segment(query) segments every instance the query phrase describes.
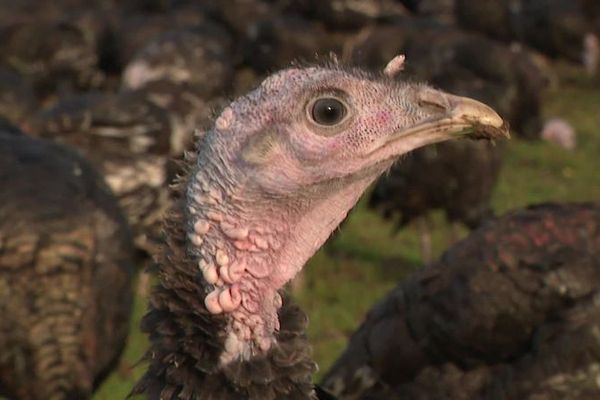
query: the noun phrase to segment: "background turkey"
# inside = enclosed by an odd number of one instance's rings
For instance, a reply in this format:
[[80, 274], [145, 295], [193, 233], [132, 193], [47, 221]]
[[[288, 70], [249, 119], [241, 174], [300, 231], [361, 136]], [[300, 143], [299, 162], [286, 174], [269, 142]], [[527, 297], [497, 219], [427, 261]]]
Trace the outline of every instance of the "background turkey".
[[67, 148], [24, 136], [14, 128], [1, 127], [0, 132], [0, 229], [0, 373], [0, 395], [26, 400], [45, 399], [86, 399], [116, 366], [129, 331], [129, 321], [133, 297], [131, 286], [134, 257], [129, 229], [114, 197], [101, 178], [86, 161]]
[[[600, 31], [597, 24], [599, 11], [597, 3], [587, 0], [535, 0], [531, 1], [517, 0], [508, 2], [500, 0], [487, 0], [475, 2], [468, 0], [402, 0], [405, 4], [418, 14], [449, 24], [454, 24], [464, 29], [479, 32], [489, 37], [508, 43], [517, 42], [538, 50], [554, 58], [566, 58], [574, 62], [586, 64], [585, 60], [590, 52], [598, 52], [597, 38]], [[592, 66], [588, 66], [588, 71], [597, 69], [597, 58]], [[595, 44], [590, 44], [588, 37], [595, 36]]]
[[548, 204], [510, 213], [487, 224], [450, 249], [436, 262], [423, 268], [403, 282], [374, 306], [344, 352], [324, 378], [323, 385], [342, 399], [385, 398], [518, 399], [589, 399], [600, 395], [596, 381], [600, 341], [595, 333], [600, 323], [597, 316], [600, 305], [600, 283], [597, 272], [600, 265], [600, 206], [593, 204]]
[[426, 263], [432, 260], [432, 240], [431, 236], [432, 222], [429, 214], [434, 210], [439, 209], [444, 211], [446, 219], [452, 224], [452, 240], [457, 240], [461, 234], [460, 222], [470, 229], [474, 229], [494, 215], [490, 202], [499, 175], [502, 162], [503, 145], [485, 142], [449, 142], [418, 150], [407, 156], [402, 163], [398, 163], [392, 167], [388, 174], [379, 180], [370, 196], [368, 206], [396, 223], [395, 232], [411, 222], [416, 222], [420, 237], [421, 257]]
[[[126, 208], [138, 248], [146, 257], [136, 263], [139, 268], [151, 264], [151, 255], [161, 239], [160, 215], [172, 201], [166, 195], [168, 182], [178, 173], [181, 154], [214, 123], [215, 115], [231, 98], [251, 91], [270, 72], [293, 65], [339, 60], [378, 69], [396, 52], [406, 52], [405, 70], [399, 80], [429, 80], [434, 86], [480, 98], [493, 104], [511, 122], [513, 138], [505, 147], [490, 147], [489, 169], [502, 159], [498, 176], [464, 192], [482, 193], [493, 186], [490, 199], [442, 205], [429, 211], [432, 259], [467, 231], [445, 223], [444, 210], [493, 210], [496, 214], [545, 201], [597, 201], [600, 197], [597, 175], [600, 133], [597, 58], [598, 8], [595, 1], [561, 2], [557, 0], [509, 3], [523, 6], [506, 15], [506, 2], [441, 0], [338, 0], [327, 2], [312, 0], [230, 0], [215, 2], [175, 0], [80, 1], [0, 0], [0, 31], [5, 39], [0, 46], [0, 117], [27, 132], [74, 145], [120, 193], [119, 200]], [[309, 316], [308, 336], [315, 348], [314, 357], [321, 367], [317, 380], [337, 357], [366, 311], [393, 285], [423, 263], [416, 224], [411, 224], [391, 235], [401, 220], [399, 214], [389, 221], [367, 208], [367, 199], [357, 205], [326, 251], [317, 253], [308, 263], [303, 286], [293, 296]], [[95, 396], [97, 400], [124, 398], [144, 369], [134, 366], [148, 346], [139, 329], [134, 329], [119, 374], [113, 374]], [[449, 178], [445, 168], [417, 169], [420, 179], [447, 194], [457, 181], [477, 173], [459, 158], [453, 161], [463, 176]], [[137, 326], [147, 299], [144, 289], [136, 299], [133, 326]], [[404, 157], [407, 163], [424, 157], [416, 154]], [[570, 148], [566, 152], [548, 140]], [[540, 32], [546, 37], [539, 47]]]

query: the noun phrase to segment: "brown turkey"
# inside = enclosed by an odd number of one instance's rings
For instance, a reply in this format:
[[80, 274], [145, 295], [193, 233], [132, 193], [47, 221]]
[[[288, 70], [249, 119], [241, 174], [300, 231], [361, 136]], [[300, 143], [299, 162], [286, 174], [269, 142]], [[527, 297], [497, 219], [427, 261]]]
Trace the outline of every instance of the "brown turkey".
[[0, 45], [0, 65], [6, 65], [30, 81], [39, 97], [50, 97], [58, 93], [63, 93], [98, 87], [103, 83], [104, 77], [98, 66], [98, 62], [95, 44], [81, 27], [63, 15], [54, 19], [44, 18], [37, 14], [38, 18], [29, 17], [0, 19], [0, 33], [3, 39]]
[[347, 348], [323, 379], [323, 386], [341, 399], [395, 399], [510, 400], [514, 399], [581, 400], [600, 398], [599, 375], [600, 349], [600, 273], [600, 206], [593, 204], [545, 204], [513, 212], [486, 224], [447, 251], [438, 261], [425, 267], [403, 282], [373, 307], [360, 327], [353, 335]]
[[159, 254], [159, 282], [150, 299], [150, 309], [141, 326], [150, 337], [151, 345], [147, 354], [148, 370], [133, 391], [153, 400], [246, 399], [258, 400], [287, 399], [317, 399], [311, 377], [315, 367], [304, 331], [307, 319], [300, 309], [283, 296], [281, 290], [323, 243], [373, 180], [390, 166], [397, 156], [418, 147], [460, 136], [490, 138], [504, 136], [506, 132], [502, 119], [490, 108], [471, 99], [456, 97], [420, 84], [402, 82], [392, 79], [399, 66], [396, 58], [390, 62], [387, 76], [333, 65], [286, 69], [269, 77], [255, 90], [226, 107], [200, 142], [177, 189], [181, 196], [166, 220], [167, 243]]
[[95, 165], [118, 198], [135, 235], [136, 247], [149, 252], [159, 236], [159, 221], [168, 203], [168, 195], [166, 186], [167, 162], [171, 146], [171, 135], [177, 136], [176, 127], [171, 126], [168, 113], [151, 102], [142, 92], [125, 92], [116, 94], [106, 93], [89, 93], [62, 99], [54, 106], [37, 114], [29, 130], [36, 136], [49, 139], [75, 148]]
[[144, 46], [135, 53], [123, 71], [122, 86], [127, 89], [138, 89], [145, 88], [156, 82], [166, 81], [181, 85], [188, 85], [193, 91], [206, 100], [229, 91], [233, 75], [232, 60], [234, 56], [232, 52], [232, 39], [226, 30], [218, 24], [204, 22], [203, 25], [169, 30], [149, 40]]
[[35, 99], [33, 88], [30, 83], [26, 81], [23, 77], [10, 69], [0, 65], [0, 117], [5, 119], [16, 125], [20, 125], [30, 118], [34, 111], [37, 105]]
[[0, 270], [0, 395], [19, 400], [70, 400], [90, 398], [93, 391], [115, 365], [127, 338], [132, 299], [131, 283], [133, 264], [133, 247], [128, 227], [115, 199], [101, 178], [87, 162], [73, 152], [61, 146], [22, 135], [17, 129], [3, 125], [0, 132]]

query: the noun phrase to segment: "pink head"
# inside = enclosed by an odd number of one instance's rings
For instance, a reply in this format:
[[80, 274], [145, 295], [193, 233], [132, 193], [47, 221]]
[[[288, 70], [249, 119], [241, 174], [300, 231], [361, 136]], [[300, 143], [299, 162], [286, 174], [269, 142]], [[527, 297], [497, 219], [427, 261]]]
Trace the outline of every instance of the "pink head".
[[222, 112], [200, 146], [197, 165], [188, 183], [187, 200], [190, 221], [188, 251], [197, 256], [207, 284], [206, 308], [214, 314], [230, 314], [230, 331], [222, 361], [226, 363], [238, 357], [246, 358], [272, 347], [278, 326], [277, 311], [281, 300], [277, 291], [300, 270], [309, 257], [319, 248], [356, 202], [369, 184], [390, 166], [398, 156], [425, 145], [463, 136], [494, 138], [508, 134], [503, 122], [492, 109], [476, 101], [447, 94], [424, 85], [396, 81], [391, 78], [401, 67], [401, 61], [389, 75], [374, 75], [363, 71], [332, 66], [287, 69], [269, 77], [255, 91], [235, 101]]
[[[241, 168], [246, 178], [246, 185], [251, 183], [266, 193], [292, 196], [304, 193], [308, 187], [367, 176], [374, 178], [386, 169], [397, 156], [418, 147], [472, 132], [474, 127], [483, 126], [500, 129], [503, 123], [499, 116], [487, 106], [475, 101], [446, 94], [424, 85], [399, 82], [382, 75], [371, 75], [359, 70], [314, 67], [302, 69], [287, 69], [266, 79], [257, 90], [231, 104], [217, 120], [212, 141], [225, 147], [230, 163]], [[205, 148], [214, 150], [214, 144]]]

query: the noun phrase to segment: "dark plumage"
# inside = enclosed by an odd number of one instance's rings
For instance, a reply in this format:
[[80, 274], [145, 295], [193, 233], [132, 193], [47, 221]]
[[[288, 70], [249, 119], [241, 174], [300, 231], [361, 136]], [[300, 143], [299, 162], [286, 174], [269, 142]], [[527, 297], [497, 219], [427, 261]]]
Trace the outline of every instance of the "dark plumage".
[[199, 26], [173, 29], [155, 37], [136, 53], [124, 70], [122, 78], [122, 88], [126, 90], [138, 90], [151, 102], [167, 112], [171, 127], [171, 156], [181, 157], [184, 151], [192, 146], [194, 131], [205, 128], [215, 105], [222, 102], [222, 96], [231, 92], [234, 74], [233, 63], [232, 38], [224, 28], [214, 23], [204, 23]]
[[205, 23], [197, 27], [191, 28], [182, 28], [168, 31], [154, 38], [135, 54], [126, 67], [123, 74], [123, 86], [128, 89], [141, 89], [154, 82], [165, 81], [177, 84], [187, 84], [206, 99], [219, 95], [229, 90], [233, 75], [232, 60], [232, 41], [227, 31], [215, 23]]
[[343, 354], [324, 378], [324, 386], [343, 399], [383, 398], [414, 399], [591, 399], [600, 396], [597, 380], [597, 366], [600, 359], [600, 341], [596, 333], [600, 325], [600, 274], [600, 206], [593, 204], [547, 204], [510, 213], [484, 226], [450, 249], [436, 262], [418, 271], [381, 300], [369, 313]]
[[168, 113], [151, 102], [143, 92], [124, 92], [119, 94], [98, 93], [69, 97], [59, 102], [53, 107], [38, 114], [31, 130], [38, 136], [69, 144], [77, 149], [96, 166], [118, 198], [122, 207], [135, 234], [136, 246], [149, 252], [159, 236], [161, 217], [168, 205], [167, 176], [167, 161], [171, 154], [172, 139], [189, 137], [193, 132], [179, 132], [176, 126], [172, 126]]
[[472, 230], [494, 215], [490, 202], [499, 174], [502, 162], [502, 147], [486, 142], [461, 141], [441, 144], [418, 150], [408, 155], [391, 169], [389, 173], [378, 181], [369, 199], [369, 207], [377, 210], [387, 218], [396, 219], [398, 229], [418, 218], [425, 217], [434, 209], [442, 209], [450, 223], [462, 223]]
[[[217, 53], [227, 54], [227, 49], [220, 46], [230, 40], [207, 28], [200, 31], [174, 31], [152, 42], [134, 58], [125, 71], [123, 86], [124, 90], [117, 93], [92, 93], [60, 99], [55, 105], [39, 113], [31, 129], [35, 134], [73, 145], [94, 163], [118, 197], [135, 235], [135, 244], [147, 261], [161, 235], [160, 221], [170, 202], [167, 185], [178, 171], [170, 158], [181, 158], [184, 151], [190, 147], [194, 137], [207, 122], [212, 108], [208, 100], [217, 90], [224, 91], [230, 68], [224, 65], [224, 60], [215, 58]], [[141, 274], [138, 294], [147, 293], [147, 275]]]
[[[169, 128], [162, 133], [169, 138], [170, 145], [169, 154], [174, 158], [180, 159], [185, 151], [191, 149], [196, 136], [203, 134], [214, 112], [215, 107], [223, 103], [224, 99], [220, 96], [209, 96], [188, 82], [178, 83], [165, 79], [146, 83], [142, 89], [136, 91], [138, 96], [158, 107], [161, 113], [167, 117], [169, 122]], [[127, 96], [125, 92], [121, 94]]]
[[[477, 2], [466, 0], [423, 0], [418, 3], [433, 3], [437, 10], [444, 7], [437, 3], [452, 3], [451, 16], [450, 20], [462, 28], [484, 34], [512, 45], [519, 43], [535, 49], [553, 58], [562, 58], [574, 62], [583, 63], [589, 73], [594, 74], [598, 64], [598, 37], [600, 30], [598, 23], [600, 13], [598, 3], [592, 0], [517, 0], [510, 2], [499, 0], [485, 0]], [[595, 44], [590, 48], [590, 37], [594, 38]]]
[[308, 0], [310, 5], [310, 9], [314, 10], [316, 18], [322, 21], [331, 28], [340, 30], [349, 29], [355, 29], [384, 20], [391, 20], [407, 14], [407, 10], [402, 6], [400, 2], [393, 0], [368, 0], [364, 1], [346, 0], [323, 1], [315, 0]]
[[585, 33], [592, 32], [594, 28], [588, 14], [585, 13], [580, 0], [518, 0], [510, 2], [499, 0], [486, 0], [474, 2], [469, 0], [456, 0], [455, 8], [457, 23], [468, 29], [478, 31], [506, 42], [518, 41], [552, 56], [565, 58], [574, 61], [580, 61]]
[[36, 104], [33, 88], [30, 83], [25, 80], [22, 76], [11, 70], [0, 66], [0, 116], [10, 121], [15, 124], [20, 124], [33, 114]]
[[[185, 228], [187, 224], [183, 214], [183, 204], [177, 204], [167, 218], [166, 235], [168, 242], [168, 250], [159, 254], [160, 275], [164, 283], [153, 291], [150, 302], [151, 311], [144, 317], [141, 328], [154, 344], [146, 356], [150, 365], [145, 375], [134, 389], [134, 393], [140, 394], [145, 393], [148, 400], [159, 400], [182, 399], [186, 400], [215, 399], [225, 400], [243, 398], [261, 400], [286, 398], [291, 400], [309, 398], [312, 388], [310, 376], [318, 369], [311, 356], [312, 351], [305, 332], [308, 321], [306, 314], [288, 298], [284, 298], [283, 305], [279, 312], [280, 328], [277, 337], [278, 346], [265, 357], [258, 357], [248, 362], [234, 362], [227, 368], [220, 368], [219, 359], [225, 345], [223, 333], [226, 329], [227, 316], [215, 316], [205, 308], [203, 296], [205, 290], [198, 282], [201, 275], [195, 259], [186, 252], [184, 246], [187, 234]], [[181, 192], [184, 188], [180, 183], [176, 189]]]
[[98, 67], [98, 62], [95, 41], [91, 38], [76, 24], [66, 19], [43, 19], [26, 18], [13, 20], [0, 26], [3, 39], [0, 45], [0, 62], [10, 67], [31, 81], [38, 95], [42, 97], [50, 96], [56, 93], [70, 92], [92, 87], [98, 87], [102, 82], [104, 78], [102, 73]]
[[128, 228], [116, 200], [100, 177], [86, 161], [64, 147], [22, 135], [13, 128], [8, 133], [3, 126], [0, 135], [0, 213], [0, 355], [0, 395], [21, 400], [86, 399], [116, 364], [128, 334], [132, 295], [131, 285], [133, 262], [132, 244]]
[[145, 394], [149, 400], [247, 399], [252, 400], [295, 399], [316, 399], [322, 392], [314, 390], [311, 378], [315, 366], [305, 334], [306, 316], [286, 298], [281, 290], [323, 243], [373, 180], [390, 166], [396, 156], [421, 146], [470, 133], [464, 126], [485, 126], [484, 135], [491, 138], [506, 135], [503, 120], [490, 108], [473, 100], [450, 95], [426, 86], [391, 80], [398, 71], [399, 59], [394, 58], [381, 76], [334, 65], [285, 69], [269, 77], [255, 90], [226, 107], [199, 143], [195, 155], [189, 157], [187, 169], [176, 188], [176, 201], [166, 219], [166, 243], [158, 253], [158, 284], [151, 296], [149, 310], [143, 320], [142, 328], [150, 337], [150, 348], [147, 353], [148, 370], [134, 389], [134, 394]]
[[455, 25], [466, 30], [475, 31], [505, 43], [520, 43], [553, 57], [565, 58], [571, 61], [580, 62], [586, 35], [600, 32], [597, 22], [600, 8], [595, 0], [483, 0], [479, 1], [465, 0], [401, 0], [418, 15], [433, 18], [440, 22]]
[[255, 22], [252, 29], [248, 29], [244, 39], [246, 43], [240, 49], [243, 56], [244, 64], [253, 68], [261, 74], [287, 66], [294, 62], [301, 61], [311, 61], [318, 57], [327, 58], [331, 52], [340, 53], [347, 35], [327, 31], [323, 23], [317, 20], [308, 20], [296, 15], [277, 15]]
[[137, 8], [135, 3], [128, 2], [128, 4], [118, 3], [120, 5], [110, 17], [106, 28], [102, 51], [104, 56], [103, 60], [116, 71], [120, 71], [147, 45], [165, 33], [174, 29], [196, 28], [206, 23], [212, 26], [205, 14], [205, 7], [211, 5], [207, 2], [197, 2], [185, 4], [178, 4], [177, 8], [173, 3], [164, 5], [163, 9], [149, 8]]
[[447, 24], [451, 24], [455, 23], [455, 10], [456, 0], [401, 0], [402, 3], [415, 14], [429, 18], [434, 19], [439, 22]]
[[[210, 6], [214, 7], [210, 11], [213, 19], [223, 23], [231, 34], [238, 38], [242, 38], [250, 32], [257, 22], [277, 17], [279, 15], [281, 6], [285, 7], [287, 1], [251, 0], [222, 0], [224, 1], [215, 2]], [[291, 3], [295, 3], [297, 0], [292, 0]]]

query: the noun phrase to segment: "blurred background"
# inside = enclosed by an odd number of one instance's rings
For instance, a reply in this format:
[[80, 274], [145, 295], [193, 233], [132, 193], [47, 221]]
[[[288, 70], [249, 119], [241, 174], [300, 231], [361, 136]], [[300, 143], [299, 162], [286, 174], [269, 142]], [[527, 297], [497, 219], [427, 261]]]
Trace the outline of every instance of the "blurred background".
[[229, 100], [255, 87], [265, 75], [294, 63], [335, 62], [381, 70], [394, 55], [406, 54], [405, 70], [398, 79], [426, 81], [449, 92], [477, 98], [494, 107], [511, 125], [512, 140], [506, 143], [461, 142], [435, 146], [415, 153], [393, 168], [359, 204], [320, 252], [312, 260], [290, 290], [310, 317], [309, 334], [320, 369], [325, 372], [339, 354], [371, 305], [401, 280], [493, 216], [531, 204], [548, 201], [600, 201], [600, 40], [600, 2], [594, 0], [191, 0], [0, 0], [0, 126], [14, 126], [31, 136], [44, 138], [71, 147], [92, 164], [115, 194], [133, 233], [138, 273], [130, 332], [122, 360], [92, 398], [97, 399], [123, 399], [145, 367], [137, 364], [148, 344], [138, 328], [153, 276], [142, 272], [161, 238], [160, 218], [170, 203], [168, 183], [177, 173], [176, 161], [201, 136], [213, 117]]

